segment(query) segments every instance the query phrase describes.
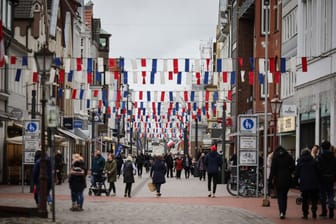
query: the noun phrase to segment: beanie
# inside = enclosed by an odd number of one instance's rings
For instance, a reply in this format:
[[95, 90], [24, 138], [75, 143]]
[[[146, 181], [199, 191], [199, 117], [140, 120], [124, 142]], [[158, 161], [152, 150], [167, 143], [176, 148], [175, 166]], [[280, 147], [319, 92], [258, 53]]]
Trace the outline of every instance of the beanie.
[[210, 151], [216, 151], [217, 149], [215, 145], [212, 145], [210, 149], [212, 150]]

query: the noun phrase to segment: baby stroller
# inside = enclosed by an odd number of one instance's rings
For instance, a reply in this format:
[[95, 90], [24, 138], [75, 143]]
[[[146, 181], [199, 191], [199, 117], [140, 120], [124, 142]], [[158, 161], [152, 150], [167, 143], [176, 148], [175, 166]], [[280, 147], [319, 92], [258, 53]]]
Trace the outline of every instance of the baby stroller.
[[99, 196], [103, 193], [107, 195], [105, 196], [109, 196], [109, 191], [106, 187], [105, 182], [106, 178], [106, 174], [102, 172], [98, 173], [94, 172], [92, 174], [94, 178], [94, 182], [89, 188], [89, 193], [90, 197], [93, 193], [95, 196]]

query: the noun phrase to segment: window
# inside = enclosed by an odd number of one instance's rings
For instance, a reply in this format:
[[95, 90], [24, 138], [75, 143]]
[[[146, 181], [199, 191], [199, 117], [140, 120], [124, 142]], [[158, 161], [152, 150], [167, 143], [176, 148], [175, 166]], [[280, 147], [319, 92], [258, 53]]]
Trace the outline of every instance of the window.
[[295, 8], [286, 15], [285, 15], [283, 19], [282, 30], [282, 38], [284, 42], [291, 39], [292, 38], [297, 35], [297, 19], [296, 21], [297, 8]]
[[273, 31], [277, 32], [279, 31], [280, 25], [280, 21], [281, 17], [280, 12], [280, 8], [281, 6], [279, 1], [277, 0], [275, 0], [274, 9], [274, 16], [275, 14], [274, 24], [275, 30]]
[[3, 26], [9, 30], [13, 29], [12, 28], [12, 6], [10, 1], [8, 0], [0, 0], [1, 5], [0, 6], [0, 14]]
[[107, 42], [106, 38], [100, 38], [99, 40], [99, 44], [101, 48], [105, 48], [107, 46]]
[[261, 29], [262, 29], [261, 31], [262, 35], [265, 35], [267, 31], [267, 34], [269, 34], [270, 27], [269, 24], [269, 6], [265, 7], [264, 4], [264, 0], [262, 0], [261, 8], [262, 6], [261, 13], [262, 11], [261, 16], [262, 14], [261, 21]]
[[321, 0], [321, 27], [320, 25], [321, 31], [321, 36], [320, 47], [321, 53], [328, 51], [330, 48], [331, 50], [332, 28], [332, 12], [333, 4], [332, 6], [333, 1], [327, 0]]

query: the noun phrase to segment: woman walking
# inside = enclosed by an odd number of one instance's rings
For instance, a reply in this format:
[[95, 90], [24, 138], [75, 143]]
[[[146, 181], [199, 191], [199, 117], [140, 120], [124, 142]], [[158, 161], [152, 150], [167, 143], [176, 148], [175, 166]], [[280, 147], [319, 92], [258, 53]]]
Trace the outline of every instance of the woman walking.
[[280, 219], [284, 219], [286, 215], [287, 205], [288, 192], [291, 185], [292, 178], [291, 176], [295, 168], [294, 160], [287, 150], [281, 146], [277, 146], [274, 153], [271, 165], [270, 179], [274, 184], [277, 194], [277, 198], [280, 216]]
[[175, 161], [175, 162], [176, 178], [179, 179], [181, 178], [181, 172], [183, 168], [183, 161], [180, 154], [179, 156], [178, 154], [178, 157]]
[[121, 169], [124, 179], [124, 181], [122, 181], [126, 184], [125, 186], [125, 190], [124, 197], [127, 197], [127, 195], [130, 199], [131, 195], [132, 185], [135, 181], [134, 178], [135, 173], [136, 175], [136, 170], [137, 170], [133, 162], [132, 161], [132, 157], [130, 156], [128, 156], [125, 162], [125, 164], [124, 162]]
[[[104, 172], [106, 172], [109, 184], [109, 195], [114, 196], [116, 195], [116, 191], [115, 184], [117, 176], [117, 163], [115, 159], [114, 160], [114, 155], [113, 153], [109, 153], [107, 161], [105, 164]], [[111, 194], [111, 191], [113, 191], [113, 194]]]
[[163, 184], [165, 183], [165, 179], [166, 169], [165, 163], [162, 156], [156, 156], [153, 164], [151, 169], [150, 176], [152, 177], [152, 181], [156, 188], [157, 197], [160, 197], [161, 195], [160, 188], [161, 190], [161, 184]]

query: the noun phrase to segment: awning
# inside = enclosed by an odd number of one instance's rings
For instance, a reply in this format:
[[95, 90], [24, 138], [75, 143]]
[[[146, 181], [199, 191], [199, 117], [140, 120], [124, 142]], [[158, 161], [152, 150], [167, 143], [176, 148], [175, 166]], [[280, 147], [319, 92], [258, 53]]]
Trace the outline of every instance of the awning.
[[66, 137], [68, 137], [74, 139], [76, 144], [80, 144], [81, 142], [85, 142], [85, 140], [77, 135], [69, 131], [59, 128], [57, 128], [57, 130], [58, 132]]
[[[7, 138], [6, 141], [7, 143], [12, 144], [22, 145], [23, 143], [23, 137], [21, 136], [15, 136], [17, 137]], [[54, 136], [56, 143], [59, 143], [63, 141], [64, 139], [64, 137], [55, 134]], [[47, 133], [45, 133], [46, 139], [47, 137]]]
[[77, 128], [75, 128], [74, 131], [75, 134], [81, 138], [88, 141], [90, 140], [90, 132], [88, 130], [84, 130]]

